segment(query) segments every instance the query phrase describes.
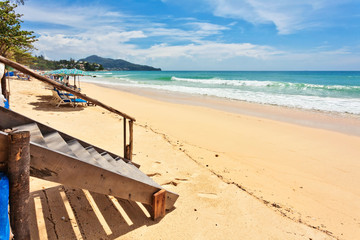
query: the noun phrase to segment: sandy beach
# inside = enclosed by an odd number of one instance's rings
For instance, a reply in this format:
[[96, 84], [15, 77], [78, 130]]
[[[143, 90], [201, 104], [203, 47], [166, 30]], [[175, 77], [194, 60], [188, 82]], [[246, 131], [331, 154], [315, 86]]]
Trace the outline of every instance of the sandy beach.
[[[174, 96], [151, 92], [114, 89], [82, 82], [82, 92], [136, 118], [134, 129], [134, 156], [133, 161], [141, 165], [140, 169], [166, 188], [180, 195], [174, 209], [159, 221], [154, 222], [135, 203], [121, 202], [129, 218], [124, 217], [108, 197], [31, 178], [31, 231], [33, 239], [306, 239], [360, 239], [360, 119], [356, 117], [337, 115], [228, 101], [212, 98], [201, 99], [191, 96]], [[56, 108], [49, 103], [52, 93], [36, 80], [27, 81], [11, 80], [11, 109], [73, 136], [118, 154], [122, 155], [122, 123], [118, 117], [98, 107], [75, 108], [65, 107]], [[94, 204], [102, 214], [100, 218]]]

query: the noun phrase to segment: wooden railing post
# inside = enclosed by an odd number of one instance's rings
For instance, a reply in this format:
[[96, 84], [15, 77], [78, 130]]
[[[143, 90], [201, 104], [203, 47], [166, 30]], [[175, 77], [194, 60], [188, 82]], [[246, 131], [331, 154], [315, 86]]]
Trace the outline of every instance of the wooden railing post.
[[2, 90], [1, 94], [6, 98], [7, 98], [7, 87], [6, 80], [5, 71], [4, 74], [1, 79], [1, 90]]
[[130, 134], [129, 139], [129, 154], [128, 152], [129, 156], [128, 156], [129, 158], [127, 159], [132, 160], [133, 148], [133, 121], [131, 120], [129, 120], [129, 136]]
[[126, 125], [126, 119], [124, 119], [124, 158], [130, 160], [130, 161], [132, 160], [133, 144], [133, 121], [131, 120], [129, 120], [129, 144], [127, 144], [126, 133], [127, 132]]
[[10, 223], [15, 239], [30, 239], [29, 216], [29, 187], [30, 165], [30, 134], [27, 130], [23, 132], [11, 133], [8, 136], [9, 149], [8, 150], [8, 165], [9, 187], [10, 218]]
[[125, 116], [123, 119], [123, 142], [124, 158], [127, 159], [127, 146], [126, 141], [127, 143], [126, 138], [126, 121], [127, 123]]

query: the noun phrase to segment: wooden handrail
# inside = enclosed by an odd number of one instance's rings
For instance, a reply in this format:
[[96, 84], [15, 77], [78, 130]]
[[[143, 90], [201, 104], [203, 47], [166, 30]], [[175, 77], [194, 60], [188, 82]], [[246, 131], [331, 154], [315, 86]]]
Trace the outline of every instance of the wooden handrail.
[[[85, 95], [61, 84], [46, 77], [40, 75], [20, 64], [10, 60], [0, 55], [0, 62], [1, 62], [16, 69], [21, 72], [31, 76], [41, 81], [51, 85], [59, 89], [69, 92], [78, 97], [92, 103], [97, 105], [107, 110], [123, 117], [124, 125], [124, 158], [125, 158], [131, 161], [132, 160], [133, 142], [133, 124], [136, 120], [132, 117], [113, 108], [97, 100], [92, 98]], [[129, 145], [126, 144], [126, 124], [128, 118], [129, 120]]]
[[61, 84], [48, 78], [47, 78], [36, 73], [31, 70], [20, 64], [10, 60], [2, 56], [0, 56], [0, 62], [1, 62], [18, 70], [39, 80], [40, 81], [47, 83], [59, 89], [69, 92], [78, 97], [85, 100], [97, 105], [109, 111], [128, 119], [134, 122], [137, 121], [132, 117], [113, 108], [97, 100], [87, 96]]

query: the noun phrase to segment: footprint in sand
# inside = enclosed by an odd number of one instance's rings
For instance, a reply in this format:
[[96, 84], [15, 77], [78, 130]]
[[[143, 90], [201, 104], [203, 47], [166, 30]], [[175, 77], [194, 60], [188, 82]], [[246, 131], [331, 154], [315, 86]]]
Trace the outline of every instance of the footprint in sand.
[[200, 197], [212, 199], [214, 199], [218, 198], [218, 195], [214, 193], [198, 193], [197, 195]]
[[175, 178], [175, 180], [182, 181], [188, 181], [188, 179], [184, 178]]
[[177, 186], [178, 184], [179, 183], [174, 181], [171, 181], [161, 184], [162, 186], [166, 185], [170, 185]]
[[153, 173], [147, 174], [148, 177], [159, 176], [161, 176], [161, 173], [155, 172], [157, 173]]
[[189, 180], [185, 178], [175, 178], [175, 181], [170, 181], [160, 185], [170, 185], [177, 186], [180, 182], [184, 182]]

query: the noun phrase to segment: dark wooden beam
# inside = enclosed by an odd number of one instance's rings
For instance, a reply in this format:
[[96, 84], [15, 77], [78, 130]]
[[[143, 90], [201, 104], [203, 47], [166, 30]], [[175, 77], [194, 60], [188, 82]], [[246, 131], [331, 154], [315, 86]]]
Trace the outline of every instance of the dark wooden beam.
[[7, 172], [8, 153], [8, 138], [6, 133], [0, 132], [0, 171], [3, 172]]
[[163, 217], [165, 216], [166, 200], [166, 191], [163, 189], [153, 194], [152, 209], [153, 207], [153, 220], [155, 220], [161, 217]]
[[7, 98], [7, 87], [6, 80], [5, 71], [4, 74], [1, 79], [1, 90], [2, 90], [1, 94], [6, 98]]
[[124, 158], [126, 159], [130, 159], [128, 158], [127, 143], [126, 139], [127, 137], [126, 138], [127, 133], [127, 129], [126, 125], [127, 123], [126, 118], [123, 118], [123, 142]]
[[8, 165], [9, 187], [10, 222], [15, 239], [30, 239], [29, 216], [29, 188], [30, 166], [30, 134], [27, 130], [23, 132], [11, 133], [8, 135], [9, 151]]

